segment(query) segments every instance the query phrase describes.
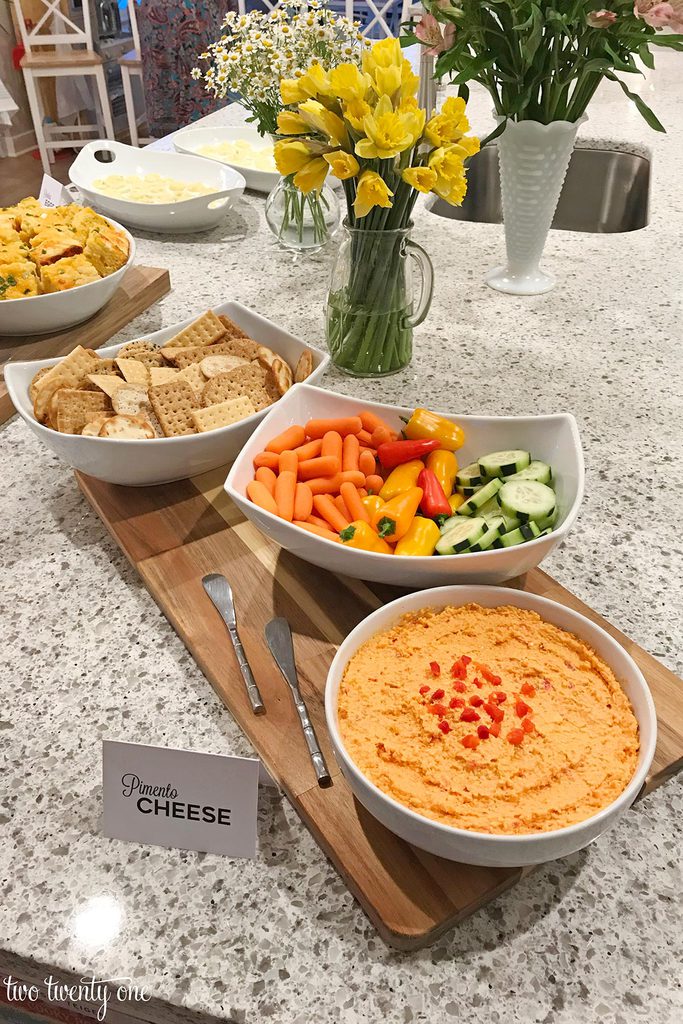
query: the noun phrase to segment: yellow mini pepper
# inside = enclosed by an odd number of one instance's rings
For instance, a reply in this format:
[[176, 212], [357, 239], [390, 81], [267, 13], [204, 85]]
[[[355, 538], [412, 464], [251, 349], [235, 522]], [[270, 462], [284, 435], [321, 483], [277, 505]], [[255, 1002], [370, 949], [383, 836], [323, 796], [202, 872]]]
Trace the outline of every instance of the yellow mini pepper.
[[452, 493], [458, 468], [458, 462], [456, 457], [453, 452], [445, 449], [438, 449], [428, 454], [426, 461], [426, 467], [432, 471], [436, 476], [446, 496], [449, 497]]
[[380, 507], [385, 503], [379, 494], [369, 494], [361, 498], [362, 503], [366, 509], [370, 516]]
[[466, 500], [464, 496], [457, 492], [451, 495], [448, 499], [451, 509], [455, 513], [458, 509]]
[[434, 521], [420, 516], [416, 516], [405, 534], [396, 545], [394, 551], [395, 555], [410, 556], [428, 556], [433, 555], [436, 544], [440, 536], [440, 529]]
[[379, 553], [392, 553], [391, 547], [373, 530], [369, 524], [361, 520], [355, 520], [350, 525], [340, 532], [340, 538], [345, 545], [361, 550]]
[[424, 408], [417, 408], [405, 426], [404, 431], [405, 437], [412, 440], [423, 439], [430, 439], [439, 441], [441, 447], [449, 451], [454, 451], [462, 447], [464, 440], [464, 433], [458, 425], [443, 417]]
[[380, 537], [393, 541], [402, 538], [407, 532], [414, 519], [423, 495], [423, 490], [419, 487], [413, 487], [408, 490], [397, 495], [384, 504], [371, 516], [371, 525], [377, 532]]
[[414, 459], [395, 467], [387, 478], [379, 494], [383, 501], [388, 501], [400, 494], [416, 486], [418, 477], [424, 466], [422, 459]]

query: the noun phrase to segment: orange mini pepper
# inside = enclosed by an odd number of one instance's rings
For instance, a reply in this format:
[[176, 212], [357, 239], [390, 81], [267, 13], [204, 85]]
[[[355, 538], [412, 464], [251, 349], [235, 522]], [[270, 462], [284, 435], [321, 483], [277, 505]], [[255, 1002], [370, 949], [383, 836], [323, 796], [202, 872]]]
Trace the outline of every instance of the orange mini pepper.
[[423, 408], [417, 408], [406, 424], [404, 430], [405, 437], [412, 440], [423, 439], [431, 439], [439, 441], [440, 448], [450, 451], [455, 451], [462, 447], [464, 440], [464, 432], [460, 426], [440, 415]]
[[377, 535], [370, 525], [362, 520], [356, 520], [340, 532], [339, 536], [343, 544], [356, 549], [378, 553], [392, 554], [392, 549], [382, 538]]
[[380, 508], [384, 503], [383, 499], [377, 494], [368, 494], [361, 499], [363, 504], [370, 516]]
[[398, 540], [407, 533], [414, 519], [423, 496], [422, 487], [412, 487], [384, 503], [371, 517], [371, 524], [380, 537], [393, 541]]
[[421, 471], [425, 468], [421, 459], [414, 459], [398, 466], [391, 471], [379, 492], [380, 497], [386, 502], [417, 485], [417, 479]]

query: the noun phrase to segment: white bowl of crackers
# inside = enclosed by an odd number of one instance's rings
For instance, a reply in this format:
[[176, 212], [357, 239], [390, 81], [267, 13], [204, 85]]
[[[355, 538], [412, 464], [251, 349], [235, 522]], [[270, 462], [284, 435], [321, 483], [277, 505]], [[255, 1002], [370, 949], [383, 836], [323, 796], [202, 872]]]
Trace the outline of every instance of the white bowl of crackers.
[[319, 381], [330, 358], [325, 353], [310, 347], [265, 318], [237, 302], [227, 302], [201, 315], [134, 341], [93, 351], [79, 346], [63, 358], [10, 363], [5, 366], [5, 383], [15, 408], [36, 436], [72, 468], [110, 483], [134, 486], [160, 484], [207, 472], [232, 461], [271, 406], [298, 380]]
[[62, 330], [89, 319], [111, 299], [135, 258], [135, 240], [121, 225], [105, 218], [90, 209], [73, 204], [47, 209], [31, 197], [0, 211], [0, 329], [3, 334], [23, 336]]

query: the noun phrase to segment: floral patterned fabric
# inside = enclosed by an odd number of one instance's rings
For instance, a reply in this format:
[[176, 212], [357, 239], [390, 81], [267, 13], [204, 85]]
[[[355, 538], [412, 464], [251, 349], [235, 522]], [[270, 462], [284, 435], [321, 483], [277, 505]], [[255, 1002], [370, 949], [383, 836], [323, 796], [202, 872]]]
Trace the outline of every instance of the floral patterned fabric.
[[191, 78], [191, 70], [197, 63], [198, 55], [219, 36], [222, 22], [228, 11], [237, 9], [236, 0], [141, 0], [136, 9], [140, 38], [144, 90], [150, 136], [159, 138], [172, 132], [224, 105], [224, 101], [218, 100], [206, 93], [202, 83]]

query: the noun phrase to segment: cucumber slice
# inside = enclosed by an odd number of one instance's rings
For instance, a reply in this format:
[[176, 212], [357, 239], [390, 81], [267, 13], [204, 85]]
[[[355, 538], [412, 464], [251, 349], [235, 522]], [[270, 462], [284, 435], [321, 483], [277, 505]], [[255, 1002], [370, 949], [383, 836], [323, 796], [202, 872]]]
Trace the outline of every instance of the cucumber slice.
[[469, 548], [471, 544], [477, 541], [484, 533], [485, 521], [477, 517], [469, 519], [461, 519], [445, 534], [439, 540], [436, 545], [436, 552], [440, 555], [446, 555], [455, 554]]
[[479, 509], [486, 504], [492, 497], [496, 496], [502, 486], [501, 479], [494, 479], [480, 488], [477, 492], [461, 505], [457, 511], [457, 515], [466, 516], [478, 515]]
[[508, 532], [518, 527], [521, 524], [519, 518], [510, 516], [504, 512], [498, 502], [497, 497], [494, 497], [478, 510], [478, 516], [488, 520], [493, 519], [503, 518], [505, 522], [505, 528], [503, 532]]
[[506, 477], [519, 472], [529, 466], [531, 459], [530, 452], [521, 450], [506, 450], [492, 453], [480, 457], [478, 463], [481, 474], [487, 477]]
[[[497, 495], [499, 503], [506, 514], [518, 517], [522, 523], [541, 520], [549, 516], [554, 512], [556, 505], [556, 496], [554, 491], [546, 485], [535, 481], [518, 480], [505, 482], [500, 488]], [[477, 496], [470, 500], [476, 500]]]
[[456, 485], [458, 485], [458, 491], [461, 488], [473, 488], [483, 485], [484, 482], [477, 462], [474, 462], [459, 470], [456, 475]]
[[480, 490], [483, 485], [481, 484], [474, 486], [468, 486], [464, 485], [456, 484], [456, 492], [461, 494], [465, 497], [468, 498], [472, 496]]
[[506, 547], [515, 546], [534, 539], [540, 536], [541, 532], [535, 522], [532, 521], [527, 523], [523, 523], [520, 527], [501, 536], [497, 537], [492, 546], [495, 547]]
[[487, 550], [500, 545], [495, 542], [500, 542], [501, 535], [504, 531], [504, 522], [503, 517], [499, 517], [500, 521], [500, 530], [496, 529], [490, 529], [483, 534], [478, 540], [470, 545], [467, 553]]
[[552, 469], [548, 464], [534, 459], [527, 467], [507, 478], [508, 481], [525, 479], [526, 480], [533, 480], [540, 483], [550, 485], [552, 478]]
[[539, 528], [543, 531], [552, 531], [557, 519], [557, 507], [549, 516], [548, 516], [536, 521]]

